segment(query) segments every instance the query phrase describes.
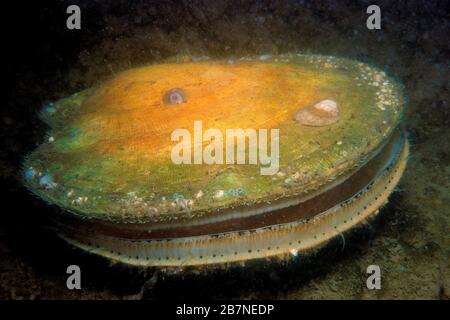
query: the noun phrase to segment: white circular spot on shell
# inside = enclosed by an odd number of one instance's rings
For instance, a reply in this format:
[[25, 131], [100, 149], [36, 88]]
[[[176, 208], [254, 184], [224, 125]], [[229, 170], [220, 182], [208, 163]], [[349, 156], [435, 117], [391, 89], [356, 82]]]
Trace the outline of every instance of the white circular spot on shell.
[[204, 194], [202, 190], [199, 190], [195, 196], [195, 198], [199, 199], [199, 198], [203, 197]]
[[214, 198], [221, 198], [223, 197], [225, 193], [224, 190], [217, 190], [214, 195]]
[[302, 125], [307, 126], [325, 126], [330, 125], [336, 123], [339, 119], [340, 115], [339, 108], [336, 102], [332, 100], [327, 99], [319, 102], [311, 106], [301, 109], [294, 114], [294, 119]]

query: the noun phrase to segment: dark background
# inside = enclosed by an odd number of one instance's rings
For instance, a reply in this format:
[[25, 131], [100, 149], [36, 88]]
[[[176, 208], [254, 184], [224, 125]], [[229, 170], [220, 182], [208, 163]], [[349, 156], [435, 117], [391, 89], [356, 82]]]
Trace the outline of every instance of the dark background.
[[[154, 272], [115, 267], [116, 281], [103, 272], [109, 268], [108, 262], [88, 256], [70, 248], [54, 237], [45, 216], [58, 209], [46, 205], [27, 192], [18, 181], [21, 159], [44, 139], [46, 129], [37, 116], [38, 111], [47, 103], [101, 82], [119, 71], [147, 63], [160, 61], [175, 55], [185, 56], [236, 57], [247, 54], [305, 52], [349, 57], [373, 64], [385, 70], [403, 83], [409, 101], [405, 121], [414, 146], [409, 175], [404, 184], [414, 189], [414, 183], [425, 185], [415, 191], [429, 199], [434, 197], [448, 203], [448, 183], [430, 184], [448, 176], [449, 104], [449, 1], [290, 1], [198, 1], [194, 0], [174, 1], [25, 1], [3, 2], [1, 6], [3, 100], [1, 104], [0, 131], [1, 148], [0, 163], [1, 188], [0, 231], [0, 299], [32, 298], [122, 298], [138, 291], [141, 282]], [[293, 269], [282, 275], [270, 270], [253, 282], [245, 282], [245, 288], [226, 274], [216, 276], [219, 282], [228, 283], [223, 290], [215, 287], [195, 295], [211, 297], [238, 297], [243, 290], [248, 297], [281, 297], [285, 291], [294, 291], [302, 286], [304, 279], [293, 277], [298, 269]], [[88, 291], [72, 293], [65, 290], [65, 265], [71, 264], [75, 255], [78, 264], [89, 266]], [[399, 204], [386, 210], [418, 215], [428, 210], [415, 203], [413, 194], [408, 196], [396, 195]], [[382, 14], [382, 30], [366, 29], [366, 7], [372, 4], [380, 5]], [[82, 30], [66, 29], [66, 9], [71, 3], [81, 6]], [[180, 296], [189, 296], [192, 291], [172, 280], [166, 280], [167, 289], [160, 289], [162, 297], [171, 295], [175, 289]], [[399, 231], [410, 237], [426, 232], [416, 225], [424, 223], [419, 219], [400, 224]], [[356, 247], [346, 249], [343, 263], [369, 250], [364, 241], [358, 240]], [[441, 216], [429, 216], [430, 223], [448, 225], [448, 219], [442, 214], [449, 209], [438, 202], [433, 210], [440, 212]], [[447, 295], [447, 283], [437, 284], [433, 299]], [[441, 246], [439, 240], [432, 238], [430, 246]], [[449, 248], [445, 246], [435, 254], [442, 256]], [[193, 285], [199, 280], [195, 278], [184, 282]], [[382, 227], [380, 233], [389, 232], [389, 227]], [[436, 231], [437, 237], [446, 230]]]

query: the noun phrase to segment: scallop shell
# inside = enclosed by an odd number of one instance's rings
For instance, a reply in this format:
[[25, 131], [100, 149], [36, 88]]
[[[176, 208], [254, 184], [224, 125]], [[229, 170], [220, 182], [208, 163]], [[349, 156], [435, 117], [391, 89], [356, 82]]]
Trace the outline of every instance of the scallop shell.
[[[132, 264], [150, 266], [183, 266], [225, 263], [300, 252], [319, 245], [373, 215], [384, 203], [403, 172], [408, 152], [407, 143], [398, 127], [403, 107], [403, 97], [400, 85], [377, 69], [355, 61], [331, 57], [298, 54], [277, 56], [262, 61], [257, 57], [236, 60], [233, 64], [221, 60], [152, 65], [122, 72], [102, 85], [59, 100], [43, 109], [41, 117], [50, 127], [49, 137], [25, 159], [23, 180], [28, 189], [46, 201], [64, 208], [66, 214], [55, 217], [61, 237], [77, 246], [112, 259]], [[214, 128], [221, 132], [231, 129], [279, 130], [279, 166], [275, 175], [261, 175], [262, 164], [194, 164], [176, 165], [171, 159], [171, 151], [174, 145], [171, 135], [177, 129], [185, 129], [195, 135], [194, 122], [202, 120], [203, 130]], [[183, 101], [175, 106], [166, 104], [165, 94], [174, 88], [181, 90]], [[381, 74], [375, 87], [370, 76]]]

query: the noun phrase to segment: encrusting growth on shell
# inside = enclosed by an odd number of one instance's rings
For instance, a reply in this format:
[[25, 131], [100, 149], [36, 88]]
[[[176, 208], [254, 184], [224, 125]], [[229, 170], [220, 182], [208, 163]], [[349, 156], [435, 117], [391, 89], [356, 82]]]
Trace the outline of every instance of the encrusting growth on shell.
[[325, 126], [330, 125], [336, 123], [339, 119], [339, 109], [336, 102], [332, 100], [324, 100], [315, 104], [315, 105], [304, 108], [296, 112], [293, 118], [302, 125], [307, 126]]

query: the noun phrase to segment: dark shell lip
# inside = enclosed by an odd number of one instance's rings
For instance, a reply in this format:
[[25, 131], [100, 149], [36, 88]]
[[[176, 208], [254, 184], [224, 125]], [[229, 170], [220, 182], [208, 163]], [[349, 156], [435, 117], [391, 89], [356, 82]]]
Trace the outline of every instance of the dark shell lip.
[[[197, 236], [152, 238], [152, 231], [147, 237], [131, 238], [124, 235], [104, 234], [100, 228], [80, 228], [72, 224], [66, 229], [60, 228], [60, 236], [76, 246], [89, 251], [127, 264], [168, 268], [173, 267], [219, 267], [227, 264], [272, 257], [280, 258], [294, 256], [301, 252], [307, 253], [309, 249], [321, 246], [331, 239], [377, 215], [380, 207], [387, 202], [388, 197], [398, 182], [406, 165], [409, 147], [402, 132], [397, 131], [380, 153], [360, 170], [356, 171], [363, 185], [354, 186], [350, 183], [348, 194], [337, 191], [338, 203], [333, 207], [329, 200], [325, 210], [321, 209], [311, 217], [299, 218], [293, 222], [281, 223], [255, 229], [239, 229], [235, 231], [220, 233], [206, 233]], [[341, 191], [348, 188], [337, 188]]]
[[[116, 223], [110, 223], [93, 219], [89, 221], [81, 221], [75, 217], [66, 217], [57, 221], [63, 228], [68, 225], [70, 229], [82, 223], [83, 227], [78, 229], [90, 229], [92, 233], [101, 231], [104, 235], [129, 239], [143, 240], [198, 236], [212, 234], [269, 227], [269, 226], [287, 223], [299, 220], [308, 220], [337, 205], [343, 203], [348, 199], [357, 194], [377, 178], [376, 174], [382, 171], [386, 163], [394, 161], [397, 156], [398, 150], [404, 141], [404, 134], [398, 128], [387, 141], [374, 154], [366, 163], [336, 180], [309, 195], [301, 197], [299, 201], [286, 202], [278, 204], [274, 202], [270, 205], [266, 205], [267, 209], [260, 213], [246, 214], [247, 208], [241, 208], [239, 216], [233, 218], [233, 214], [227, 217], [226, 213], [223, 213], [223, 220], [214, 221], [190, 220], [164, 224], [158, 223], [130, 224]], [[257, 207], [253, 210], [263, 209]]]
[[[143, 226], [116, 224], [107, 224], [97, 221], [79, 221], [75, 224], [72, 216], [65, 224], [62, 220], [58, 221], [60, 236], [76, 246], [97, 254], [132, 265], [168, 267], [191, 267], [220, 266], [231, 263], [270, 257], [283, 257], [294, 255], [324, 243], [335, 236], [362, 223], [367, 219], [376, 215], [379, 209], [387, 200], [400, 178], [405, 167], [409, 148], [403, 132], [398, 128], [372, 159], [345, 177], [343, 182], [297, 205], [252, 216], [249, 220], [237, 219], [229, 225], [227, 220], [219, 222], [215, 225], [204, 225], [194, 230], [190, 228], [166, 229], [158, 230], [149, 225]], [[248, 224], [254, 227], [248, 229]]]
[[165, 93], [163, 98], [163, 102], [166, 104], [173, 105], [181, 104], [187, 102], [187, 96], [184, 90], [180, 88], [172, 88]]

